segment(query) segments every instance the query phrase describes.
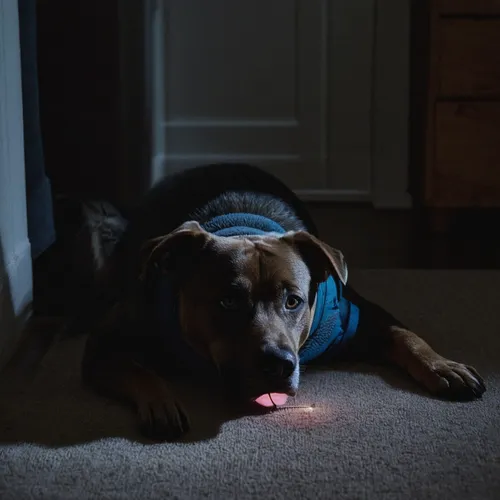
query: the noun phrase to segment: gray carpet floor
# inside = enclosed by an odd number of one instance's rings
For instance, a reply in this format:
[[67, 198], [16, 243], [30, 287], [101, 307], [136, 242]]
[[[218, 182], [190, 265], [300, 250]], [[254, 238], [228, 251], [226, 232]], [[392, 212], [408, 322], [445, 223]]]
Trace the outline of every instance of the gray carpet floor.
[[384, 305], [432, 343], [443, 355], [475, 365], [485, 378], [488, 389], [482, 400], [471, 403], [450, 403], [429, 397], [396, 370], [359, 364], [339, 364], [333, 370], [306, 371], [295, 404], [315, 404], [314, 410], [293, 409], [278, 411], [265, 416], [238, 416], [225, 409], [215, 393], [184, 389], [181, 395], [192, 416], [194, 431], [182, 442], [167, 444], [144, 443], [135, 430], [133, 414], [126, 408], [93, 395], [81, 387], [78, 366], [83, 339], [61, 341], [49, 352], [31, 383], [3, 376], [0, 403], [0, 499], [48, 498], [53, 499], [99, 498], [106, 499], [244, 499], [257, 498], [282, 499], [500, 499], [500, 271], [375, 270], [351, 272], [351, 280], [360, 292]]

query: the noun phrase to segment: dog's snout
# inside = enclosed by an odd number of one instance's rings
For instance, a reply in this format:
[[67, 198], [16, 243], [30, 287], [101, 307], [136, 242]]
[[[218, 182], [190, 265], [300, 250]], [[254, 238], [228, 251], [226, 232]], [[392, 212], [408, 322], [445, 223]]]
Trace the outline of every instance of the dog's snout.
[[290, 350], [273, 346], [265, 346], [262, 351], [261, 362], [262, 369], [265, 374], [271, 377], [281, 378], [285, 379], [291, 377], [295, 370], [297, 363], [296, 357]]

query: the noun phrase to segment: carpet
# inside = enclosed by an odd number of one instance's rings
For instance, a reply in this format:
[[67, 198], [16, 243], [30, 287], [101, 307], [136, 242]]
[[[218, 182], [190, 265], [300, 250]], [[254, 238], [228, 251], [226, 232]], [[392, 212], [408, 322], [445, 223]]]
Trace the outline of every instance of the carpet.
[[78, 366], [84, 339], [62, 340], [51, 349], [30, 384], [4, 375], [1, 382], [0, 409], [0, 499], [171, 499], [293, 499], [500, 499], [500, 271], [361, 270], [352, 272], [350, 280], [361, 293], [384, 306], [431, 342], [443, 355], [472, 364], [484, 375], [488, 389], [482, 400], [470, 403], [453, 403], [431, 398], [395, 369], [354, 363], [341, 363], [332, 370], [306, 370], [295, 405], [315, 405], [312, 411], [301, 409], [282, 410], [263, 416], [236, 416], [206, 390], [181, 392], [193, 421], [193, 432], [182, 442], [154, 445], [141, 439], [134, 426], [134, 415], [125, 407], [92, 394], [81, 386]]

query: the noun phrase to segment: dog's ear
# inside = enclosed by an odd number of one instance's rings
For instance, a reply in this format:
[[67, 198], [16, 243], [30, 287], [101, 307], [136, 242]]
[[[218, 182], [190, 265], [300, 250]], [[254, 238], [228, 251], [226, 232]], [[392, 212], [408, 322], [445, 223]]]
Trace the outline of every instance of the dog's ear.
[[281, 238], [297, 250], [310, 270], [312, 279], [317, 283], [325, 281], [329, 275], [336, 275], [344, 285], [347, 283], [348, 273], [347, 264], [341, 251], [331, 247], [306, 231], [297, 231], [287, 233]]
[[140, 279], [144, 279], [149, 269], [153, 266], [157, 267], [164, 271], [168, 271], [175, 268], [180, 264], [179, 260], [188, 260], [199, 253], [207, 243], [211, 235], [202, 228], [198, 222], [194, 221], [189, 221], [184, 223], [172, 232], [162, 236], [148, 240], [141, 249], [140, 260], [141, 264]]

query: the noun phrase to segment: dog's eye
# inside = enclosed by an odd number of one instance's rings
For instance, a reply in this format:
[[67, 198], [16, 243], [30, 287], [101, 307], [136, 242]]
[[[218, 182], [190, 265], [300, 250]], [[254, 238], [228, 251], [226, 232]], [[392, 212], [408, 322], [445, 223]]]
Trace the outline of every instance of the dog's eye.
[[287, 298], [285, 304], [286, 309], [290, 310], [294, 310], [298, 308], [304, 302], [301, 298], [296, 295], [291, 294]]
[[239, 302], [237, 298], [233, 296], [228, 296], [223, 298], [220, 302], [221, 307], [222, 307], [227, 310], [234, 310], [238, 308], [239, 304]]

